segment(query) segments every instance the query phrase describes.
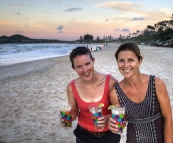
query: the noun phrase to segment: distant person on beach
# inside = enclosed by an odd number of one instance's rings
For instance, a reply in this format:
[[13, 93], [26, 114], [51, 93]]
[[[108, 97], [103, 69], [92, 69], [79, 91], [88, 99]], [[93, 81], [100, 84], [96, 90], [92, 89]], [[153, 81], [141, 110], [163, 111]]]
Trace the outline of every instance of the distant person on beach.
[[99, 50], [102, 50], [102, 47], [98, 47]]
[[[72, 120], [75, 120], [78, 116], [78, 123], [76, 128], [73, 133], [76, 137], [76, 143], [119, 143], [120, 139], [120, 135], [115, 134], [111, 132], [108, 128], [108, 119], [110, 116], [110, 110], [109, 112], [108, 107], [110, 104], [109, 93], [117, 82], [117, 80], [109, 74], [107, 75], [98, 72], [94, 70], [94, 66], [95, 58], [91, 55], [91, 51], [88, 48], [84, 47], [78, 47], [74, 49], [73, 49], [71, 53], [70, 54], [70, 59], [72, 66], [72, 68], [76, 71], [79, 76], [79, 77], [73, 80], [68, 84], [67, 89], [68, 100], [71, 105], [72, 109]], [[99, 126], [103, 127], [102, 131], [96, 130], [95, 130], [93, 122], [91, 118], [91, 116], [88, 106], [93, 103], [102, 103], [104, 104], [103, 111], [102, 110], [103, 117], [100, 117], [98, 122]]]
[[[119, 104], [126, 107], [126, 115], [128, 124], [127, 127], [127, 139], [126, 143], [138, 143], [136, 142], [145, 143], [172, 143], [172, 113], [170, 104], [170, 100], [168, 94], [165, 84], [160, 78], [154, 76], [141, 73], [139, 68], [141, 64], [143, 59], [140, 53], [139, 47], [133, 43], [129, 42], [123, 44], [119, 46], [115, 54], [115, 56], [120, 73], [124, 76], [124, 79], [115, 85], [115, 89], [111, 91], [110, 96], [111, 103], [115, 105]], [[110, 117], [109, 124], [109, 129], [115, 134], [117, 130], [117, 127], [114, 122], [114, 120]]]
[[96, 45], [96, 51], [98, 51], [98, 47]]

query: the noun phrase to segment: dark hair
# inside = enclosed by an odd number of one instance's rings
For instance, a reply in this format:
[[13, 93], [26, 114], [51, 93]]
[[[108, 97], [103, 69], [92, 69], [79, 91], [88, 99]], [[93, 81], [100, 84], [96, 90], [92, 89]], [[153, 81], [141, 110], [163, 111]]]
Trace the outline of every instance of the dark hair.
[[135, 44], [131, 42], [126, 42], [128, 43], [125, 43], [119, 46], [115, 54], [115, 57], [117, 61], [118, 59], [118, 54], [122, 51], [133, 51], [131, 52], [135, 53], [136, 57], [137, 55], [138, 60], [142, 59], [142, 58], [139, 47]]
[[73, 49], [70, 54], [71, 55], [69, 55], [72, 66], [74, 69], [74, 61], [73, 61], [75, 57], [77, 57], [79, 55], [89, 55], [92, 61], [94, 60], [93, 56], [91, 55], [91, 51], [86, 47], [78, 47], [74, 49]]

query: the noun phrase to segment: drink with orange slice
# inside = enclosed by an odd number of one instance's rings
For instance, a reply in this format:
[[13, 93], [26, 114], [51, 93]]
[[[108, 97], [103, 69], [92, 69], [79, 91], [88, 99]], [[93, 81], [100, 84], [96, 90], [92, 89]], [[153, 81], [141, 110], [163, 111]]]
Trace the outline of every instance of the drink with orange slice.
[[99, 126], [98, 125], [98, 118], [102, 117], [102, 107], [105, 105], [103, 103], [97, 104], [99, 103], [92, 103], [94, 104], [90, 104], [89, 107], [89, 112], [90, 110], [92, 120], [94, 124], [96, 130], [103, 130], [103, 127]]

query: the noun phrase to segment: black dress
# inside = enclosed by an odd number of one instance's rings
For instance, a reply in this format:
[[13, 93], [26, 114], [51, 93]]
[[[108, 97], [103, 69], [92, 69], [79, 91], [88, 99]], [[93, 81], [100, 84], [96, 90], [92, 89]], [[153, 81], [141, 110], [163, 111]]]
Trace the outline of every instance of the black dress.
[[154, 76], [150, 76], [149, 82], [148, 85], [148, 89], [146, 95], [144, 99], [141, 103], [135, 103], [130, 100], [123, 92], [118, 84], [115, 87], [116, 92], [120, 103], [121, 105], [126, 107], [126, 114], [128, 123], [127, 128], [127, 143], [162, 143], [164, 142], [163, 131], [163, 119], [160, 112], [160, 108], [157, 97], [156, 93]]

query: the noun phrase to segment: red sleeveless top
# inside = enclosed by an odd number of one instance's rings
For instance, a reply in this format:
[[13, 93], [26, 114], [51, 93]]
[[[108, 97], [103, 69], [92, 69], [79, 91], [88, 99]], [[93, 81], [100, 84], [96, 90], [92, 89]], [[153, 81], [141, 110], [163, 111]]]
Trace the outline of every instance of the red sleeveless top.
[[[95, 132], [101, 132], [96, 130], [95, 131], [94, 125], [91, 118], [90, 112], [88, 106], [93, 102], [86, 102], [81, 99], [76, 89], [75, 85], [74, 80], [69, 84], [71, 84], [73, 95], [74, 93], [74, 97], [76, 100], [79, 108], [78, 123], [80, 126], [90, 131]], [[110, 76], [109, 73], [106, 77], [105, 83], [103, 96], [102, 97], [100, 101], [94, 103], [103, 103], [104, 105], [103, 109], [102, 107], [102, 112], [103, 116], [106, 115], [110, 114], [111, 113], [108, 109], [108, 107], [111, 103], [110, 104], [109, 91], [109, 86]], [[106, 125], [104, 129], [104, 130], [101, 131], [103, 132], [108, 130], [108, 125]]]

